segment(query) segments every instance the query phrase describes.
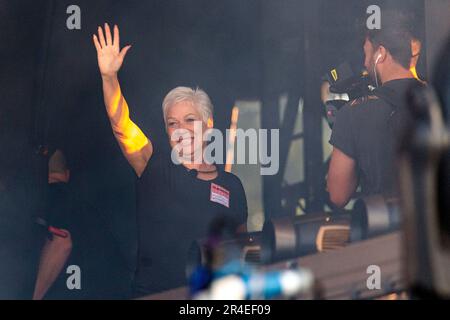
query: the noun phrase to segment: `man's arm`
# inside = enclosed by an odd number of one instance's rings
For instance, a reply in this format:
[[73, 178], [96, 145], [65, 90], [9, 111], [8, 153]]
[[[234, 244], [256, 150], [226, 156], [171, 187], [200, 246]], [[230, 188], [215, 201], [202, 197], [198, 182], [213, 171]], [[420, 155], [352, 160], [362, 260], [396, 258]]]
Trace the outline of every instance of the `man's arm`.
[[[57, 235], [53, 235], [52, 239], [47, 239], [41, 253], [37, 277], [33, 297], [34, 300], [40, 300], [44, 298], [48, 290], [53, 284], [62, 270], [70, 255], [72, 248], [72, 239], [69, 231], [64, 229], [59, 229], [68, 235], [64, 238]], [[48, 182], [50, 187], [53, 184], [68, 184], [70, 177], [70, 171], [67, 166], [64, 154], [61, 149], [57, 149], [49, 159], [48, 168]], [[51, 210], [56, 210], [58, 215], [66, 215], [67, 205], [68, 199], [64, 197], [64, 193], [62, 194], [52, 195]], [[62, 203], [63, 207], [59, 206], [58, 203]]]
[[111, 32], [109, 26], [105, 24], [105, 38], [101, 27], [98, 28], [98, 37], [94, 34], [93, 39], [97, 52], [98, 63], [100, 71], [102, 77], [104, 100], [108, 116], [115, 136], [126, 158], [135, 171], [138, 176], [141, 176], [152, 154], [153, 150], [151, 142], [139, 128], [136, 124], [132, 122], [129, 116], [129, 109], [126, 101], [122, 94], [117, 75], [121, 67], [126, 54], [131, 46], [127, 46], [120, 50], [119, 30], [117, 26], [114, 27], [114, 38], [112, 38]]
[[356, 165], [355, 160], [348, 156], [336, 147], [334, 147], [332, 154], [328, 173], [327, 186], [330, 195], [330, 199], [332, 203], [341, 208], [347, 204], [357, 187], [357, 182]]
[[47, 239], [41, 253], [39, 267], [33, 295], [33, 300], [39, 300], [43, 299], [49, 289], [53, 284], [61, 272], [69, 257], [72, 249], [72, 240], [68, 231], [61, 229], [68, 234], [68, 238], [62, 238], [58, 236], [54, 236], [52, 240]]

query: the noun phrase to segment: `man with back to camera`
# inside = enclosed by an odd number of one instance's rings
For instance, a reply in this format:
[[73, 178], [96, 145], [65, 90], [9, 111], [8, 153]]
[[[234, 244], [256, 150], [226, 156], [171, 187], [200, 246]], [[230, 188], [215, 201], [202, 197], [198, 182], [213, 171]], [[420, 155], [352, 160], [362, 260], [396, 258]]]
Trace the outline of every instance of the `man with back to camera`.
[[423, 85], [423, 83], [415, 78], [410, 68], [413, 57], [411, 46], [413, 40], [412, 27], [408, 16], [402, 13], [393, 11], [382, 13], [382, 22], [381, 29], [368, 30], [364, 41], [365, 66], [376, 84], [376, 88], [370, 95], [359, 98], [348, 103], [337, 113], [330, 142], [333, 146], [333, 150], [328, 173], [327, 186], [331, 201], [336, 207], [343, 208], [349, 201], [360, 184], [363, 196], [381, 194], [388, 197], [396, 196], [394, 152], [396, 137], [395, 133], [402, 121], [400, 114], [402, 108], [406, 108], [406, 94], [411, 87]]

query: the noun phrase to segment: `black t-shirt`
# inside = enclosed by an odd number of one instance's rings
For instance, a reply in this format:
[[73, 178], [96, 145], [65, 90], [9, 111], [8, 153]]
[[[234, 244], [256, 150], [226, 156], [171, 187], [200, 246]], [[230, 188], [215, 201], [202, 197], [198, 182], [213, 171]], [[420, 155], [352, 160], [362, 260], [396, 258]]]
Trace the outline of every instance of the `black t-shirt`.
[[395, 181], [396, 175], [394, 154], [398, 128], [401, 123], [401, 109], [406, 107], [406, 94], [411, 87], [423, 84], [415, 79], [399, 79], [387, 82], [373, 91], [372, 95], [357, 99], [343, 106], [337, 114], [330, 141], [331, 144], [356, 161], [359, 180], [363, 195], [380, 194], [391, 196], [396, 194]]
[[58, 183], [54, 183], [48, 184], [47, 189], [47, 200], [46, 205], [47, 221], [51, 226], [62, 229], [66, 229], [70, 231], [72, 230], [71, 221], [71, 212], [70, 183], [65, 183], [60, 182]]
[[247, 219], [247, 205], [245, 192], [239, 178], [220, 169], [217, 177], [210, 181], [199, 180], [194, 173], [189, 171], [182, 165], [176, 165], [171, 161], [170, 151], [155, 150], [142, 175], [137, 182], [137, 208], [139, 239], [138, 267], [135, 280], [135, 295], [140, 296], [165, 290], [186, 284], [185, 266], [189, 248], [193, 241], [207, 237], [210, 222], [219, 215], [229, 214], [239, 223], [245, 223]]

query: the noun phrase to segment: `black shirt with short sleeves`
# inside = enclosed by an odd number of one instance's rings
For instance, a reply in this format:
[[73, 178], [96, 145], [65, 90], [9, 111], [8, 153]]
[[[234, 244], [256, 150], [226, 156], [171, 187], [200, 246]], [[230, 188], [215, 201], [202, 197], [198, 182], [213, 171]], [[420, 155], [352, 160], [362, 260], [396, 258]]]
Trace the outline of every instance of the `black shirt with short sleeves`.
[[363, 195], [380, 194], [391, 196], [396, 194], [395, 181], [396, 177], [395, 160], [395, 150], [398, 128], [402, 121], [401, 114], [401, 108], [407, 108], [407, 92], [411, 87], [424, 85], [417, 80], [408, 78], [389, 81], [373, 91], [370, 96], [366, 96], [353, 101], [342, 107], [337, 114], [332, 133], [330, 143], [355, 161], [357, 166], [357, 171]]
[[247, 203], [244, 189], [238, 177], [222, 170], [218, 166], [218, 175], [214, 180], [206, 181], [196, 178], [196, 171], [190, 171], [181, 165], [177, 165], [172, 162], [170, 151], [155, 149], [141, 177], [137, 181], [137, 212], [139, 240], [138, 266], [135, 279], [135, 296], [141, 296], [181, 286], [186, 285], [186, 275], [185, 270], [188, 251], [193, 241], [207, 237], [211, 220], [220, 215], [230, 215], [237, 223], [247, 223]]

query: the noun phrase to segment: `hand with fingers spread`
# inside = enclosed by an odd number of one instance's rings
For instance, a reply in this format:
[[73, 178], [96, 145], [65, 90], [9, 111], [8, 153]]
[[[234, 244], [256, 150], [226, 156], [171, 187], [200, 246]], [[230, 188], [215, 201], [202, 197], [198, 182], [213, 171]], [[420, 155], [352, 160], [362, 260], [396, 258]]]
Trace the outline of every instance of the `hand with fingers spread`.
[[114, 33], [113, 37], [109, 26], [106, 22], [103, 30], [99, 25], [98, 30], [98, 36], [93, 34], [93, 39], [94, 43], [97, 53], [98, 63], [100, 71], [102, 77], [115, 77], [122, 65], [124, 59], [128, 51], [131, 47], [131, 45], [126, 46], [120, 50], [120, 40], [119, 29], [117, 25], [114, 26]]
[[131, 46], [126, 46], [120, 50], [119, 28], [115, 25], [113, 38], [111, 32], [109, 25], [105, 23], [104, 30], [98, 26], [98, 35], [93, 35], [93, 40], [97, 53], [98, 64], [102, 78], [102, 82], [104, 101], [107, 113], [115, 136], [126, 158], [135, 171], [138, 176], [142, 174], [152, 153], [152, 146], [151, 142], [134, 122], [130, 118], [128, 104], [122, 93], [117, 75], [123, 63], [124, 58]]

